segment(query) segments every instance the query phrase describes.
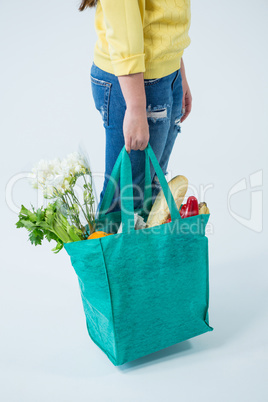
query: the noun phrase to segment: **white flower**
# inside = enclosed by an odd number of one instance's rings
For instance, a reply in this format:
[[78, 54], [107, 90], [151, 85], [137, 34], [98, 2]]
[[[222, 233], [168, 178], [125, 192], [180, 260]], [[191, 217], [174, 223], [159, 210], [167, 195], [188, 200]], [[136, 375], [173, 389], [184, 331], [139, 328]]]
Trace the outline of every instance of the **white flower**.
[[65, 161], [64, 161], [67, 166], [69, 167], [69, 171], [73, 176], [76, 174], [85, 174], [88, 167], [89, 170], [89, 168], [86, 164], [86, 162], [83, 157], [83, 156], [78, 153], [79, 152], [73, 152], [75, 153], [68, 154]]
[[70, 184], [68, 180], [66, 179], [65, 179], [63, 184], [63, 188], [66, 190], [70, 190]]
[[61, 193], [63, 193], [71, 188], [70, 184], [71, 180], [81, 174], [85, 174], [89, 171], [89, 167], [86, 162], [82, 155], [77, 152], [73, 152], [75, 153], [68, 154], [66, 158], [62, 160], [58, 158], [48, 161], [41, 159], [37, 165], [33, 167], [32, 172], [28, 174], [30, 182], [34, 188], [42, 188], [45, 196], [50, 197], [56, 196], [54, 187]]

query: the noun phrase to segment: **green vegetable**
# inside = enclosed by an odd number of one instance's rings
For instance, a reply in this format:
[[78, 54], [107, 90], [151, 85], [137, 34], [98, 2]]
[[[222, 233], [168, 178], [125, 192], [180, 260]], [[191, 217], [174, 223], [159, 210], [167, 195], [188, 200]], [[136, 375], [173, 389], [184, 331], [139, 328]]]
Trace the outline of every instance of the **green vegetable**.
[[51, 250], [55, 253], [58, 253], [63, 247], [65, 243], [76, 241], [83, 240], [85, 235], [83, 231], [73, 225], [70, 225], [66, 217], [61, 213], [62, 205], [58, 199], [53, 203], [48, 204], [47, 208], [43, 209], [43, 206], [35, 211], [33, 206], [31, 211], [21, 204], [21, 209], [19, 213], [19, 219], [16, 223], [16, 228], [26, 228], [29, 232], [29, 239], [33, 245], [41, 245], [44, 238], [46, 238], [49, 242], [54, 239], [57, 243], [56, 246]]

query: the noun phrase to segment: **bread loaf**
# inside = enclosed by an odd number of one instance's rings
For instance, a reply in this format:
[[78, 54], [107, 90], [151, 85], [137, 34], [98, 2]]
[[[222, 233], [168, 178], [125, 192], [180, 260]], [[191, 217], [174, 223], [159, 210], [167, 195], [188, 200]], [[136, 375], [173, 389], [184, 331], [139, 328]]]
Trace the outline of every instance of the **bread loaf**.
[[[157, 195], [154, 202], [150, 212], [146, 223], [146, 227], [151, 227], [165, 223], [167, 219], [170, 215], [170, 213], [164, 194], [162, 189]], [[179, 209], [183, 201], [188, 188], [188, 181], [186, 177], [182, 175], [177, 175], [168, 182], [169, 187], [173, 196], [178, 209]]]

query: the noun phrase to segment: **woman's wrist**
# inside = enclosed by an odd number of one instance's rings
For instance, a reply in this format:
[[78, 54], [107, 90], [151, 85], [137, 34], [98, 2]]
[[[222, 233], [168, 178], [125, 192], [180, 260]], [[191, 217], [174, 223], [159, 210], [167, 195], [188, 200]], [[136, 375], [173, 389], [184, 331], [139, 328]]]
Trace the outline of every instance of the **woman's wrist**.
[[144, 74], [142, 71], [141, 73], [131, 74], [122, 76], [118, 76], [119, 83], [126, 103], [127, 107], [128, 108], [140, 110], [138, 109], [146, 109], [146, 96], [144, 84]]

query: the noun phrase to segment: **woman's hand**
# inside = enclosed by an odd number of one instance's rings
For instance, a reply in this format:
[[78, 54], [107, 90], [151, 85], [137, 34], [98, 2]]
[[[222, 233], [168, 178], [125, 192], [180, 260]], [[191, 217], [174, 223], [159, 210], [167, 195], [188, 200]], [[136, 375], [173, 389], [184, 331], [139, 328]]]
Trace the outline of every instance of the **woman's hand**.
[[192, 107], [192, 97], [188, 83], [186, 77], [184, 63], [182, 58], [181, 61], [181, 70], [182, 82], [183, 92], [182, 109], [184, 112], [184, 113], [180, 121], [181, 123], [187, 118], [191, 111]]
[[137, 105], [130, 105], [126, 110], [123, 123], [123, 131], [125, 140], [125, 144], [127, 152], [130, 152], [131, 149], [136, 150], [144, 150], [148, 144], [149, 138], [149, 128], [147, 119], [146, 108], [142, 105], [143, 106]]
[[123, 130], [125, 141], [125, 146], [128, 153], [132, 150], [144, 150], [149, 142], [149, 128], [146, 109], [146, 97], [144, 83], [144, 73], [138, 73], [121, 76], [118, 76], [119, 83], [127, 106], [125, 113], [123, 124]]

